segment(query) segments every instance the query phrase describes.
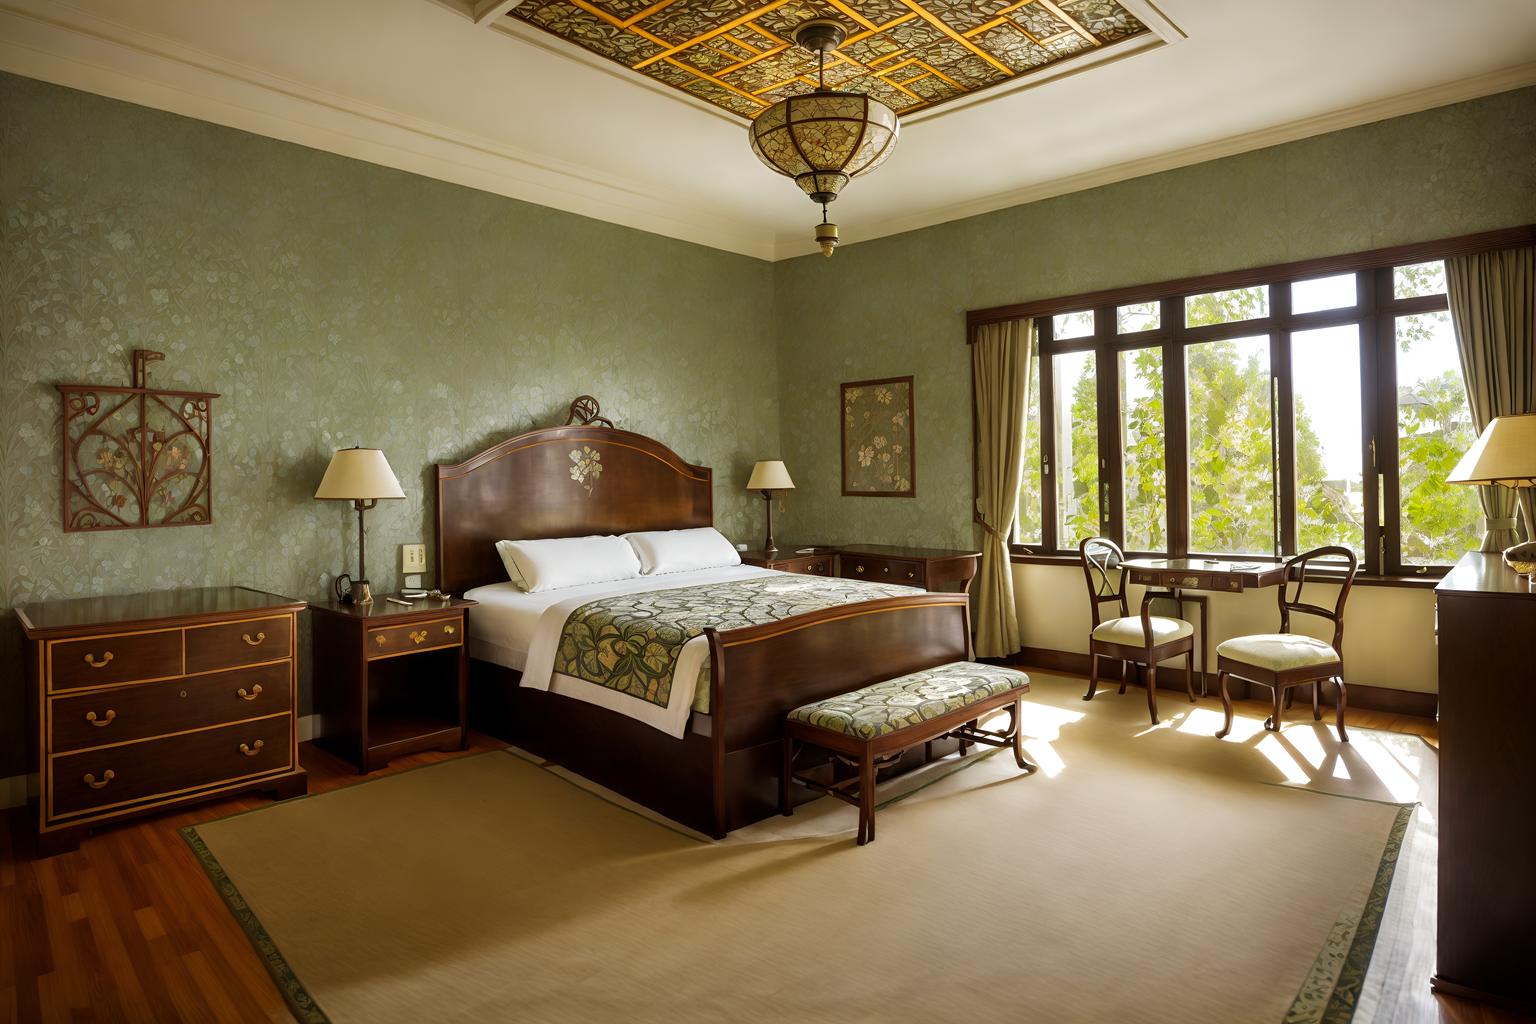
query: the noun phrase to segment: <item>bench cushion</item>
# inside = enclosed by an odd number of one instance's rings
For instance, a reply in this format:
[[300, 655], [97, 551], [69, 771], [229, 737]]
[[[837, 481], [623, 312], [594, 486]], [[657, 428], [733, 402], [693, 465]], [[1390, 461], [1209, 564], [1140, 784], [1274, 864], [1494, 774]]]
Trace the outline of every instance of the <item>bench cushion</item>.
[[848, 693], [802, 706], [790, 712], [787, 719], [863, 740], [870, 740], [914, 726], [994, 696], [1028, 688], [1028, 675], [1012, 669], [969, 662], [955, 662], [888, 680]]

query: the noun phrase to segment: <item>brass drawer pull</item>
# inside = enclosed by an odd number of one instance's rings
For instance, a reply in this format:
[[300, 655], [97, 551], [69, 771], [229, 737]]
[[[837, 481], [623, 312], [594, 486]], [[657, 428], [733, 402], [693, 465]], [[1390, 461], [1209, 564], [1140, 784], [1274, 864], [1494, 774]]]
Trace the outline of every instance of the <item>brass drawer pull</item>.
[[242, 742], [239, 746], [239, 750], [244, 756], [251, 757], [256, 756], [261, 750], [263, 746], [263, 740], [257, 739], [252, 746]]
[[915, 574], [916, 576], [915, 570], [909, 570], [907, 574], [907, 579], [915, 579]]
[[856, 568], [856, 572], [861, 573], [865, 573], [865, 567], [862, 565], [858, 565]]
[[381, 648], [385, 646], [387, 642], [386, 636], [382, 633], [377, 633], [374, 638], [376, 645]]
[[889, 574], [889, 568], [887, 565], [886, 567], [882, 567], [882, 572], [885, 573]]
[[266, 638], [266, 633], [263, 631], [257, 633], [254, 640], [249, 633], [242, 633], [242, 640], [247, 644], [251, 646], [259, 646]]
[[107, 651], [98, 661], [92, 653], [88, 652], [84, 655], [84, 661], [91, 667], [97, 669], [104, 667], [113, 660], [113, 655], [111, 651]]
[[1190, 576], [1182, 578], [1182, 585], [1188, 587], [1197, 587], [1201, 580], [1197, 577]]
[[94, 789], [101, 789], [108, 785], [115, 777], [114, 771], [109, 769], [104, 772], [102, 778], [99, 782], [95, 777], [93, 773], [86, 773], [83, 777], [83, 781], [90, 787]]
[[85, 716], [85, 720], [96, 727], [104, 727], [110, 724], [115, 720], [116, 714], [115, 709], [108, 709], [103, 717], [99, 719], [94, 711], [88, 711]]
[[446, 635], [454, 635], [456, 631], [455, 625], [448, 624], [444, 626], [443, 630]]
[[409, 635], [411, 640], [418, 645], [424, 642], [428, 637], [428, 633], [425, 629], [417, 632], [411, 632]]
[[237, 695], [241, 700], [250, 701], [256, 699], [262, 692], [262, 685], [256, 684], [249, 693], [244, 687], [237, 689]]

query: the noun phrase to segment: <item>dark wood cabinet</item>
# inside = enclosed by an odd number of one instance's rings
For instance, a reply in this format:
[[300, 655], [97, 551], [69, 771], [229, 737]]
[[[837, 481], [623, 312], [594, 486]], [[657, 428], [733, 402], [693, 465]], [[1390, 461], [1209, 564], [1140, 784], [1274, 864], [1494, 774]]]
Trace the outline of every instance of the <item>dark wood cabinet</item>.
[[966, 590], [979, 567], [979, 553], [960, 550], [882, 545], [856, 545], [818, 546], [809, 554], [796, 553], [805, 546], [786, 545], [770, 556], [761, 551], [749, 551], [742, 554], [743, 563], [783, 571], [894, 583], [931, 591]]
[[429, 749], [457, 750], [467, 746], [467, 655], [465, 645], [465, 613], [475, 602], [456, 598], [445, 602], [424, 597], [408, 607], [379, 598], [369, 605], [326, 604], [314, 606], [313, 654], [316, 710], [321, 721], [316, 743], [351, 761], [362, 774], [383, 766], [394, 757]]
[[72, 849], [89, 826], [213, 796], [257, 789], [288, 797], [306, 791], [306, 780], [297, 758], [295, 634], [298, 614], [306, 603], [245, 588], [223, 587], [32, 603], [15, 610], [27, 639], [27, 687], [31, 744], [39, 776], [36, 810], [40, 853]]
[[1536, 593], [1495, 554], [1467, 553], [1436, 588], [1439, 655], [1440, 743], [1438, 936], [1434, 989], [1529, 1011], [1536, 1010], [1536, 783], [1536, 658], [1531, 644], [1536, 635]]

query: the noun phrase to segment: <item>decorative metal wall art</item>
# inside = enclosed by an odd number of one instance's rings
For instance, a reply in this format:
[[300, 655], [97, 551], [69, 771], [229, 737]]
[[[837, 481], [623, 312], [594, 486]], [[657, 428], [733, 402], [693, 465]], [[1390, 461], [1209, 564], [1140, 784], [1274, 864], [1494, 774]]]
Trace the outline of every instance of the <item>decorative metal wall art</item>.
[[62, 399], [62, 509], [65, 532], [208, 524], [212, 521], [211, 403], [216, 393], [156, 389], [149, 387], [148, 364], [165, 358], [161, 352], [134, 350], [131, 387], [73, 384], [56, 384]]

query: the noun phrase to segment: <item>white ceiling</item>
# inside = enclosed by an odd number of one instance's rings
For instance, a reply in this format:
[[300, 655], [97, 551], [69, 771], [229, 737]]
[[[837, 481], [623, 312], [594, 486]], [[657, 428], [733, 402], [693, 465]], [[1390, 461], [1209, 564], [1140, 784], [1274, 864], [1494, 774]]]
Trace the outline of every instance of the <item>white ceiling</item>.
[[[768, 260], [814, 251], [810, 229], [820, 213], [789, 180], [770, 173], [749, 152], [744, 125], [641, 76], [497, 16], [476, 24], [469, 0], [0, 0], [0, 69], [79, 88]], [[898, 149], [878, 172], [852, 182], [832, 210], [846, 244], [1536, 82], [1536, 3], [1529, 0], [1288, 0], [1158, 0], [1125, 0], [1162, 27], [1167, 42], [1029, 87], [984, 93], [980, 102], [943, 108], [905, 124]]]

